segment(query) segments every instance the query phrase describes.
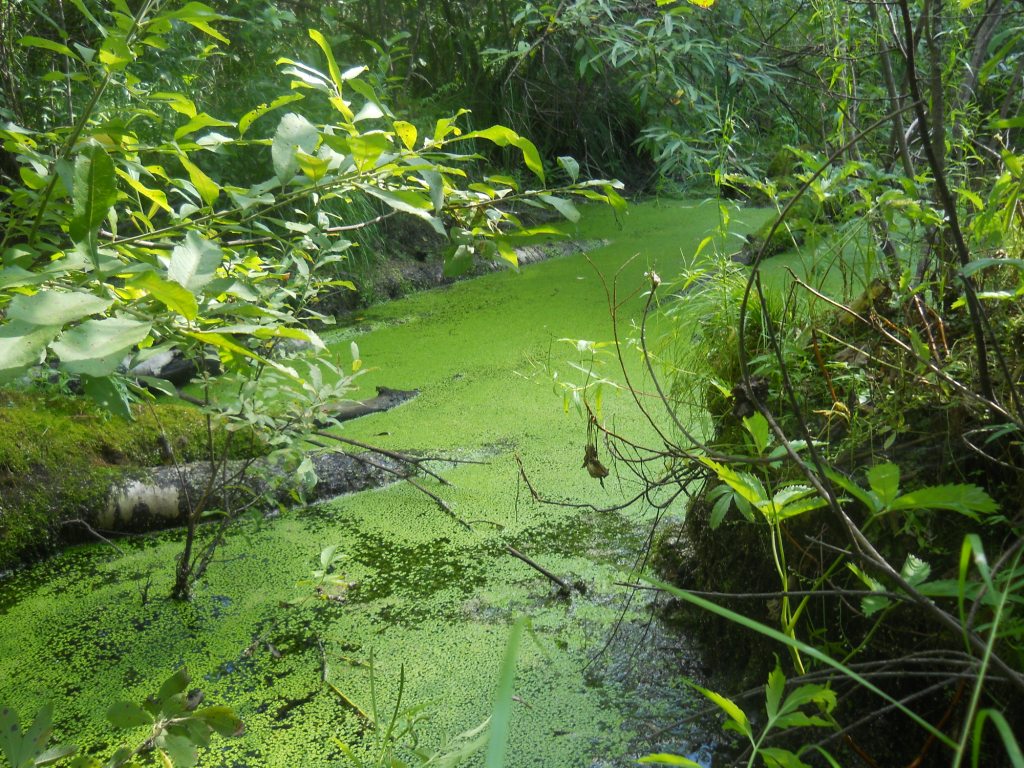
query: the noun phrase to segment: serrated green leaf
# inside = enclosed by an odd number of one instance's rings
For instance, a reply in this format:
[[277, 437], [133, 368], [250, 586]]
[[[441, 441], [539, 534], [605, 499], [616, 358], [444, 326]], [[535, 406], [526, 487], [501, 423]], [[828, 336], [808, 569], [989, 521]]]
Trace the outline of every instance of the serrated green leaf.
[[647, 764], [673, 766], [681, 766], [684, 768], [702, 768], [701, 764], [693, 761], [688, 758], [677, 755], [661, 753], [644, 756], [636, 761], [641, 764]]
[[926, 581], [931, 573], [931, 567], [928, 563], [912, 554], [908, 554], [901, 569], [901, 576], [911, 585], [917, 587]]
[[777, 716], [784, 691], [786, 679], [780, 665], [777, 662], [775, 667], [769, 675], [765, 695], [766, 712], [769, 720], [774, 720]]
[[733, 498], [731, 494], [723, 494], [718, 498], [714, 504], [708, 521], [708, 525], [711, 530], [717, 529], [723, 520], [728, 511], [732, 507]]
[[750, 723], [745, 713], [735, 702], [716, 692], [702, 687], [688, 680], [683, 679], [686, 684], [698, 691], [722, 710], [729, 718], [725, 727], [733, 726], [732, 729], [750, 737], [752, 733]]
[[780, 715], [774, 722], [774, 727], [780, 730], [789, 728], [804, 727], [830, 727], [834, 724], [825, 719], [817, 716], [811, 716], [801, 711]]
[[898, 497], [900, 481], [900, 468], [891, 462], [871, 467], [866, 473], [869, 486], [877, 495], [883, 506], [887, 506]]

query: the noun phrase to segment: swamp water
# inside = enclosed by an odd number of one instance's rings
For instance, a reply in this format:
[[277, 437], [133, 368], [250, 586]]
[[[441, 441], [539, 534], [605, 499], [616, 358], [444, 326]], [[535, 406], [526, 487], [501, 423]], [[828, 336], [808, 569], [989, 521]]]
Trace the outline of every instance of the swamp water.
[[[346, 765], [335, 739], [365, 750], [370, 737], [365, 715], [374, 709], [368, 665], [372, 659], [376, 706], [387, 719], [402, 687], [401, 709], [415, 707], [421, 746], [436, 748], [488, 718], [511, 624], [528, 616], [533, 628], [519, 649], [507, 766], [626, 766], [647, 752], [672, 751], [707, 758], [706, 736], [672, 726], [698, 705], [679, 677], [701, 672], [685, 640], [652, 621], [644, 594], [631, 595], [615, 583], [632, 581], [652, 522], [650, 511], [600, 512], [636, 491], [627, 478], [608, 477], [604, 488], [581, 468], [587, 426], [571, 407], [567, 415], [552, 379], [581, 382], [580, 353], [567, 339], [607, 340], [612, 337], [602, 278], [637, 256], [618, 276], [621, 294], [644, 289], [647, 268], [669, 277], [717, 224], [717, 206], [672, 202], [633, 206], [620, 229], [606, 210], [589, 210], [575, 237], [609, 242], [588, 254], [562, 257], [512, 273], [494, 274], [374, 308], [329, 339], [343, 359], [354, 340], [370, 370], [358, 378], [358, 397], [371, 396], [375, 385], [421, 390], [420, 397], [394, 410], [348, 423], [343, 434], [386, 448], [485, 461], [481, 464], [437, 465], [452, 486], [433, 485], [471, 532], [406, 483], [235, 526], [191, 603], [167, 601], [182, 534], [172, 531], [105, 545], [78, 546], [0, 581], [0, 696], [26, 718], [48, 700], [55, 706], [56, 738], [107, 755], [121, 742], [137, 743], [144, 733], [118, 734], [105, 723], [104, 712], [115, 699], [141, 701], [178, 667], [186, 664], [209, 704], [231, 704], [247, 724], [243, 738], [214, 741], [200, 765], [263, 768]], [[322, 549], [332, 544], [345, 556], [338, 568], [349, 586], [339, 600], [318, 599], [310, 582]], [[605, 391], [601, 415], [619, 431], [648, 438], [627, 394]], [[506, 552], [510, 544], [584, 590], [562, 599], [543, 576]], [[517, 454], [533, 486], [546, 497], [591, 507], [538, 504], [520, 478]], [[641, 302], [636, 297], [623, 309], [622, 320], [636, 317]], [[764, 217], [751, 212], [741, 229], [749, 230]], [[612, 379], [617, 370], [609, 357], [605, 370]]]

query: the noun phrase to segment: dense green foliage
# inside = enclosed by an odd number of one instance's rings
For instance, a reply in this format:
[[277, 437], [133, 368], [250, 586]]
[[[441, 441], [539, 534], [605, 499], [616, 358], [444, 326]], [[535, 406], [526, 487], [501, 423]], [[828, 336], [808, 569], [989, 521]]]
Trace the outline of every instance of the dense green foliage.
[[[784, 663], [750, 640], [747, 678], [764, 686], [766, 720], [757, 724], [735, 700], [696, 685], [726, 716], [747, 765], [798, 766], [849, 762], [1024, 765], [1015, 736], [1024, 726], [1021, 491], [1024, 486], [1024, 261], [1021, 232], [1023, 25], [1009, 0], [901, 0], [880, 4], [581, 0], [475, 3], [433, 0], [307, 4], [253, 0], [221, 5], [59, 1], [5, 4], [0, 21], [3, 163], [0, 377], [66, 380], [123, 415], [144, 392], [125, 369], [171, 348], [197, 362], [206, 417], [226, 429], [256, 428], [271, 446], [290, 450], [315, 429], [327, 402], [348, 392], [363, 361], [328, 355], [319, 333], [331, 320], [321, 304], [332, 290], [349, 290], [353, 254], [367, 250], [398, 214], [418, 218], [445, 239], [445, 267], [456, 274], [480, 257], [512, 261], [525, 209], [544, 208], [576, 221], [571, 195], [623, 207], [614, 183], [580, 181], [580, 174], [619, 176], [647, 192], [714, 191], [721, 217], [682, 276], [647, 273], [648, 309], [639, 328], [625, 330], [617, 286], [609, 290], [616, 344], [577, 343], [585, 381], [558, 385], [588, 420], [586, 468], [603, 481], [598, 435], [611, 447], [615, 470], [639, 486], [635, 499], [669, 508], [703, 481], [686, 518], [682, 584], [663, 588], [706, 611], [713, 630], [744, 628], [770, 640]], [[619, 353], [626, 384], [657, 440], [625, 438], [604, 420], [602, 400], [614, 377], [594, 371], [600, 353]], [[731, 213], [724, 196], [773, 207], [779, 216], [740, 248], [726, 247]], [[184, 597], [209, 560], [185, 544], [175, 592]], [[742, 593], [768, 602], [761, 611], [738, 611], [733, 598], [710, 602], [698, 593]], [[895, 716], [890, 725], [863, 716], [879, 703]], [[630, 340], [647, 367], [647, 378], [636, 380]], [[292, 357], [287, 340], [311, 346], [318, 355]], [[657, 754], [646, 762], [689, 766], [689, 759]], [[285, 90], [264, 63], [273, 60], [291, 82]]]

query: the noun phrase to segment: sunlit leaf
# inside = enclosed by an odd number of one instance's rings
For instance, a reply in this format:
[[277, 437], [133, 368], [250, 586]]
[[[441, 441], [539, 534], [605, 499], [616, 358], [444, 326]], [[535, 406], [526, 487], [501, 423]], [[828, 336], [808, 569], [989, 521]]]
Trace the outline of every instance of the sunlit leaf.
[[90, 293], [47, 290], [31, 295], [16, 295], [8, 307], [7, 316], [11, 320], [39, 326], [61, 326], [107, 310], [113, 303], [112, 299], [97, 296]]
[[91, 239], [117, 199], [117, 188], [113, 162], [98, 142], [90, 140], [83, 147], [75, 159], [72, 187], [73, 216], [69, 224], [69, 234], [76, 243]]
[[148, 336], [152, 323], [121, 317], [113, 317], [99, 320], [88, 320], [62, 334], [60, 338], [51, 345], [51, 349], [60, 359], [62, 368], [68, 372], [100, 377], [112, 374], [129, 350]]
[[176, 246], [172, 252], [168, 270], [168, 278], [196, 294], [212, 280], [223, 259], [223, 254], [219, 246], [203, 237], [194, 231], [189, 231], [183, 243]]

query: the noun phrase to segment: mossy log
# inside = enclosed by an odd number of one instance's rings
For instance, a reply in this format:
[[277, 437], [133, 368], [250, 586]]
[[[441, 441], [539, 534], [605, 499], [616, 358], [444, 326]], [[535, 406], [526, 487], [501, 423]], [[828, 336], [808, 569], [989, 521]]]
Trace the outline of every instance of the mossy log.
[[184, 524], [193, 510], [210, 510], [215, 514], [254, 507], [266, 509], [314, 501], [378, 487], [410, 475], [411, 468], [388, 456], [371, 452], [356, 454], [340, 452], [324, 452], [308, 455], [317, 476], [316, 484], [307, 483], [296, 473], [293, 465], [266, 459], [228, 461], [220, 465], [202, 462], [129, 471], [109, 487], [105, 505], [87, 512], [81, 521], [102, 532], [109, 533], [141, 532]]
[[[292, 467], [274, 467], [265, 459], [252, 459], [263, 450], [259, 444], [237, 432], [225, 465], [216, 470], [221, 478], [229, 478], [227, 496], [220, 490], [203, 500], [208, 488], [220, 488], [224, 483], [210, 483], [210, 463], [201, 461], [207, 436], [202, 414], [193, 407], [162, 402], [153, 409], [160, 419], [144, 408], [130, 421], [99, 412], [91, 402], [81, 398], [4, 390], [0, 399], [0, 569], [45, 556], [61, 543], [82, 539], [88, 525], [98, 531], [135, 532], [181, 525], [191, 507], [212, 510], [251, 505], [257, 497], [264, 509], [317, 500], [382, 485], [412, 470], [394, 457], [370, 452], [351, 454], [329, 452], [309, 454], [319, 480], [315, 487], [303, 488]], [[377, 396], [364, 401], [340, 403], [331, 420], [344, 421], [390, 409], [418, 395], [416, 390], [406, 391], [378, 387]], [[215, 452], [222, 455], [229, 447], [215, 434]], [[178, 460], [180, 469], [166, 463], [172, 453]]]

